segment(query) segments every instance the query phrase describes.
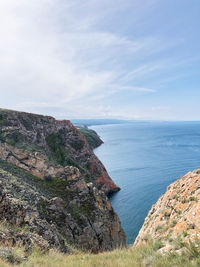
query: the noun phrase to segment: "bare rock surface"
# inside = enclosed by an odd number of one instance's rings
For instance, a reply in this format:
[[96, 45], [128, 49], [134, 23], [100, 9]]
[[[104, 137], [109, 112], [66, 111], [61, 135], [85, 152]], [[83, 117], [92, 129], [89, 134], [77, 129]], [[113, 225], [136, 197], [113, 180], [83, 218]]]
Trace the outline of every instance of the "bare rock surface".
[[[134, 244], [134, 246], [138, 246], [145, 243], [149, 236], [155, 240], [160, 240], [162, 244], [161, 252], [175, 251], [179, 247], [175, 244], [182, 242], [186, 243], [200, 239], [200, 169], [196, 170], [188, 173], [180, 179], [173, 183], [167, 188], [167, 192], [162, 196], [159, 199], [149, 212]], [[177, 242], [172, 242], [175, 240]]]

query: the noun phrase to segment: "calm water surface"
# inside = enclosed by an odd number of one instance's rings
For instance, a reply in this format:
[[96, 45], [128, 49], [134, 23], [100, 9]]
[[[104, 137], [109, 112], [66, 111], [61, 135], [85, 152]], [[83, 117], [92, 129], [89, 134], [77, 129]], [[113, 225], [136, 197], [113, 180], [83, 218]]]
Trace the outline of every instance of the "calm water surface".
[[111, 199], [112, 205], [119, 216], [126, 234], [128, 244], [133, 243], [139, 231], [150, 208], [165, 191], [168, 185], [186, 173], [196, 168], [200, 167], [200, 122], [136, 122], [138, 123], [111, 125], [103, 125], [90, 127], [100, 135], [104, 142], [99, 148], [95, 149], [95, 153], [104, 164], [113, 180], [121, 187], [121, 191], [114, 195]]

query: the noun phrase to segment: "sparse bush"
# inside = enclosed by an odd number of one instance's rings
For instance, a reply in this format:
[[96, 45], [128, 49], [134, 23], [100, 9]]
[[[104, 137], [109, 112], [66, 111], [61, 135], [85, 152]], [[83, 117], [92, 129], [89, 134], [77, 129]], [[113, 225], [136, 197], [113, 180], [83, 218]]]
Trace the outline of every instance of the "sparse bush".
[[158, 250], [163, 247], [163, 244], [161, 240], [159, 240], [155, 242], [153, 246], [154, 250]]
[[187, 231], [184, 231], [183, 234], [184, 237], [187, 237], [188, 235]]
[[166, 231], [167, 230], [163, 225], [159, 225], [157, 226], [155, 231], [158, 232], [162, 233]]
[[13, 132], [6, 136], [5, 139], [5, 140], [9, 145], [14, 146], [19, 145], [20, 142], [21, 144], [23, 140], [23, 136], [20, 132], [16, 131], [13, 131]]
[[166, 212], [164, 213], [164, 217], [165, 217], [169, 218], [171, 214], [170, 212]]
[[189, 201], [190, 200], [183, 199], [182, 202], [182, 204], [188, 203]]
[[177, 194], [173, 196], [173, 199], [176, 199], [178, 201], [179, 198]]
[[196, 197], [192, 196], [189, 198], [189, 201], [193, 201], [198, 202], [198, 199]]
[[173, 220], [170, 226], [170, 227], [174, 227], [177, 223], [177, 221], [175, 220]]

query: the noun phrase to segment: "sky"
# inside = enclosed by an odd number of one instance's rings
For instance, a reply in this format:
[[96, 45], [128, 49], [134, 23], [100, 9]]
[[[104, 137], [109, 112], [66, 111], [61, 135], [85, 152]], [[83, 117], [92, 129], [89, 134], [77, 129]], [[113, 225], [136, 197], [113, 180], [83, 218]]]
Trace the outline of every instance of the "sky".
[[0, 107], [4, 108], [50, 115], [60, 119], [85, 118], [112, 118], [146, 120], [200, 120], [200, 0], [194, 0], [32, 0], [0, 0]]

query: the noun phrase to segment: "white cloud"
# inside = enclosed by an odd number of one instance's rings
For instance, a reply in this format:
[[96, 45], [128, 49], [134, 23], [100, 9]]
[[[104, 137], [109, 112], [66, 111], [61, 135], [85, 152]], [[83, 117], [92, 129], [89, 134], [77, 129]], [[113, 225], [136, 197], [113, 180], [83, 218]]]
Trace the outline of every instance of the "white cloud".
[[[63, 114], [81, 116], [91, 114], [95, 116], [105, 116], [112, 113], [112, 108], [105, 105], [99, 106], [94, 105], [90, 102], [108, 97], [120, 91], [151, 93], [156, 92], [155, 88], [149, 88], [143, 85], [134, 84], [133, 78], [138, 77], [157, 70], [163, 66], [156, 64], [141, 64], [130, 71], [129, 64], [141, 55], [155, 53], [156, 49], [165, 48], [161, 41], [153, 37], [131, 38], [127, 35], [122, 34], [116, 30], [112, 31], [106, 29], [102, 25], [109, 23], [109, 19], [116, 16], [123, 10], [132, 7], [137, 19], [145, 14], [149, 9], [159, 1], [145, 1], [145, 9], [138, 0], [134, 1], [127, 0], [123, 4], [119, 1], [109, 1], [101, 0], [89, 1], [71, 0], [66, 1], [56, 0], [0, 0], [0, 34], [1, 38], [0, 47], [0, 90], [3, 96], [0, 102], [1, 106], [21, 109], [29, 111], [54, 113], [51, 115]], [[86, 104], [79, 105], [81, 101]]]

